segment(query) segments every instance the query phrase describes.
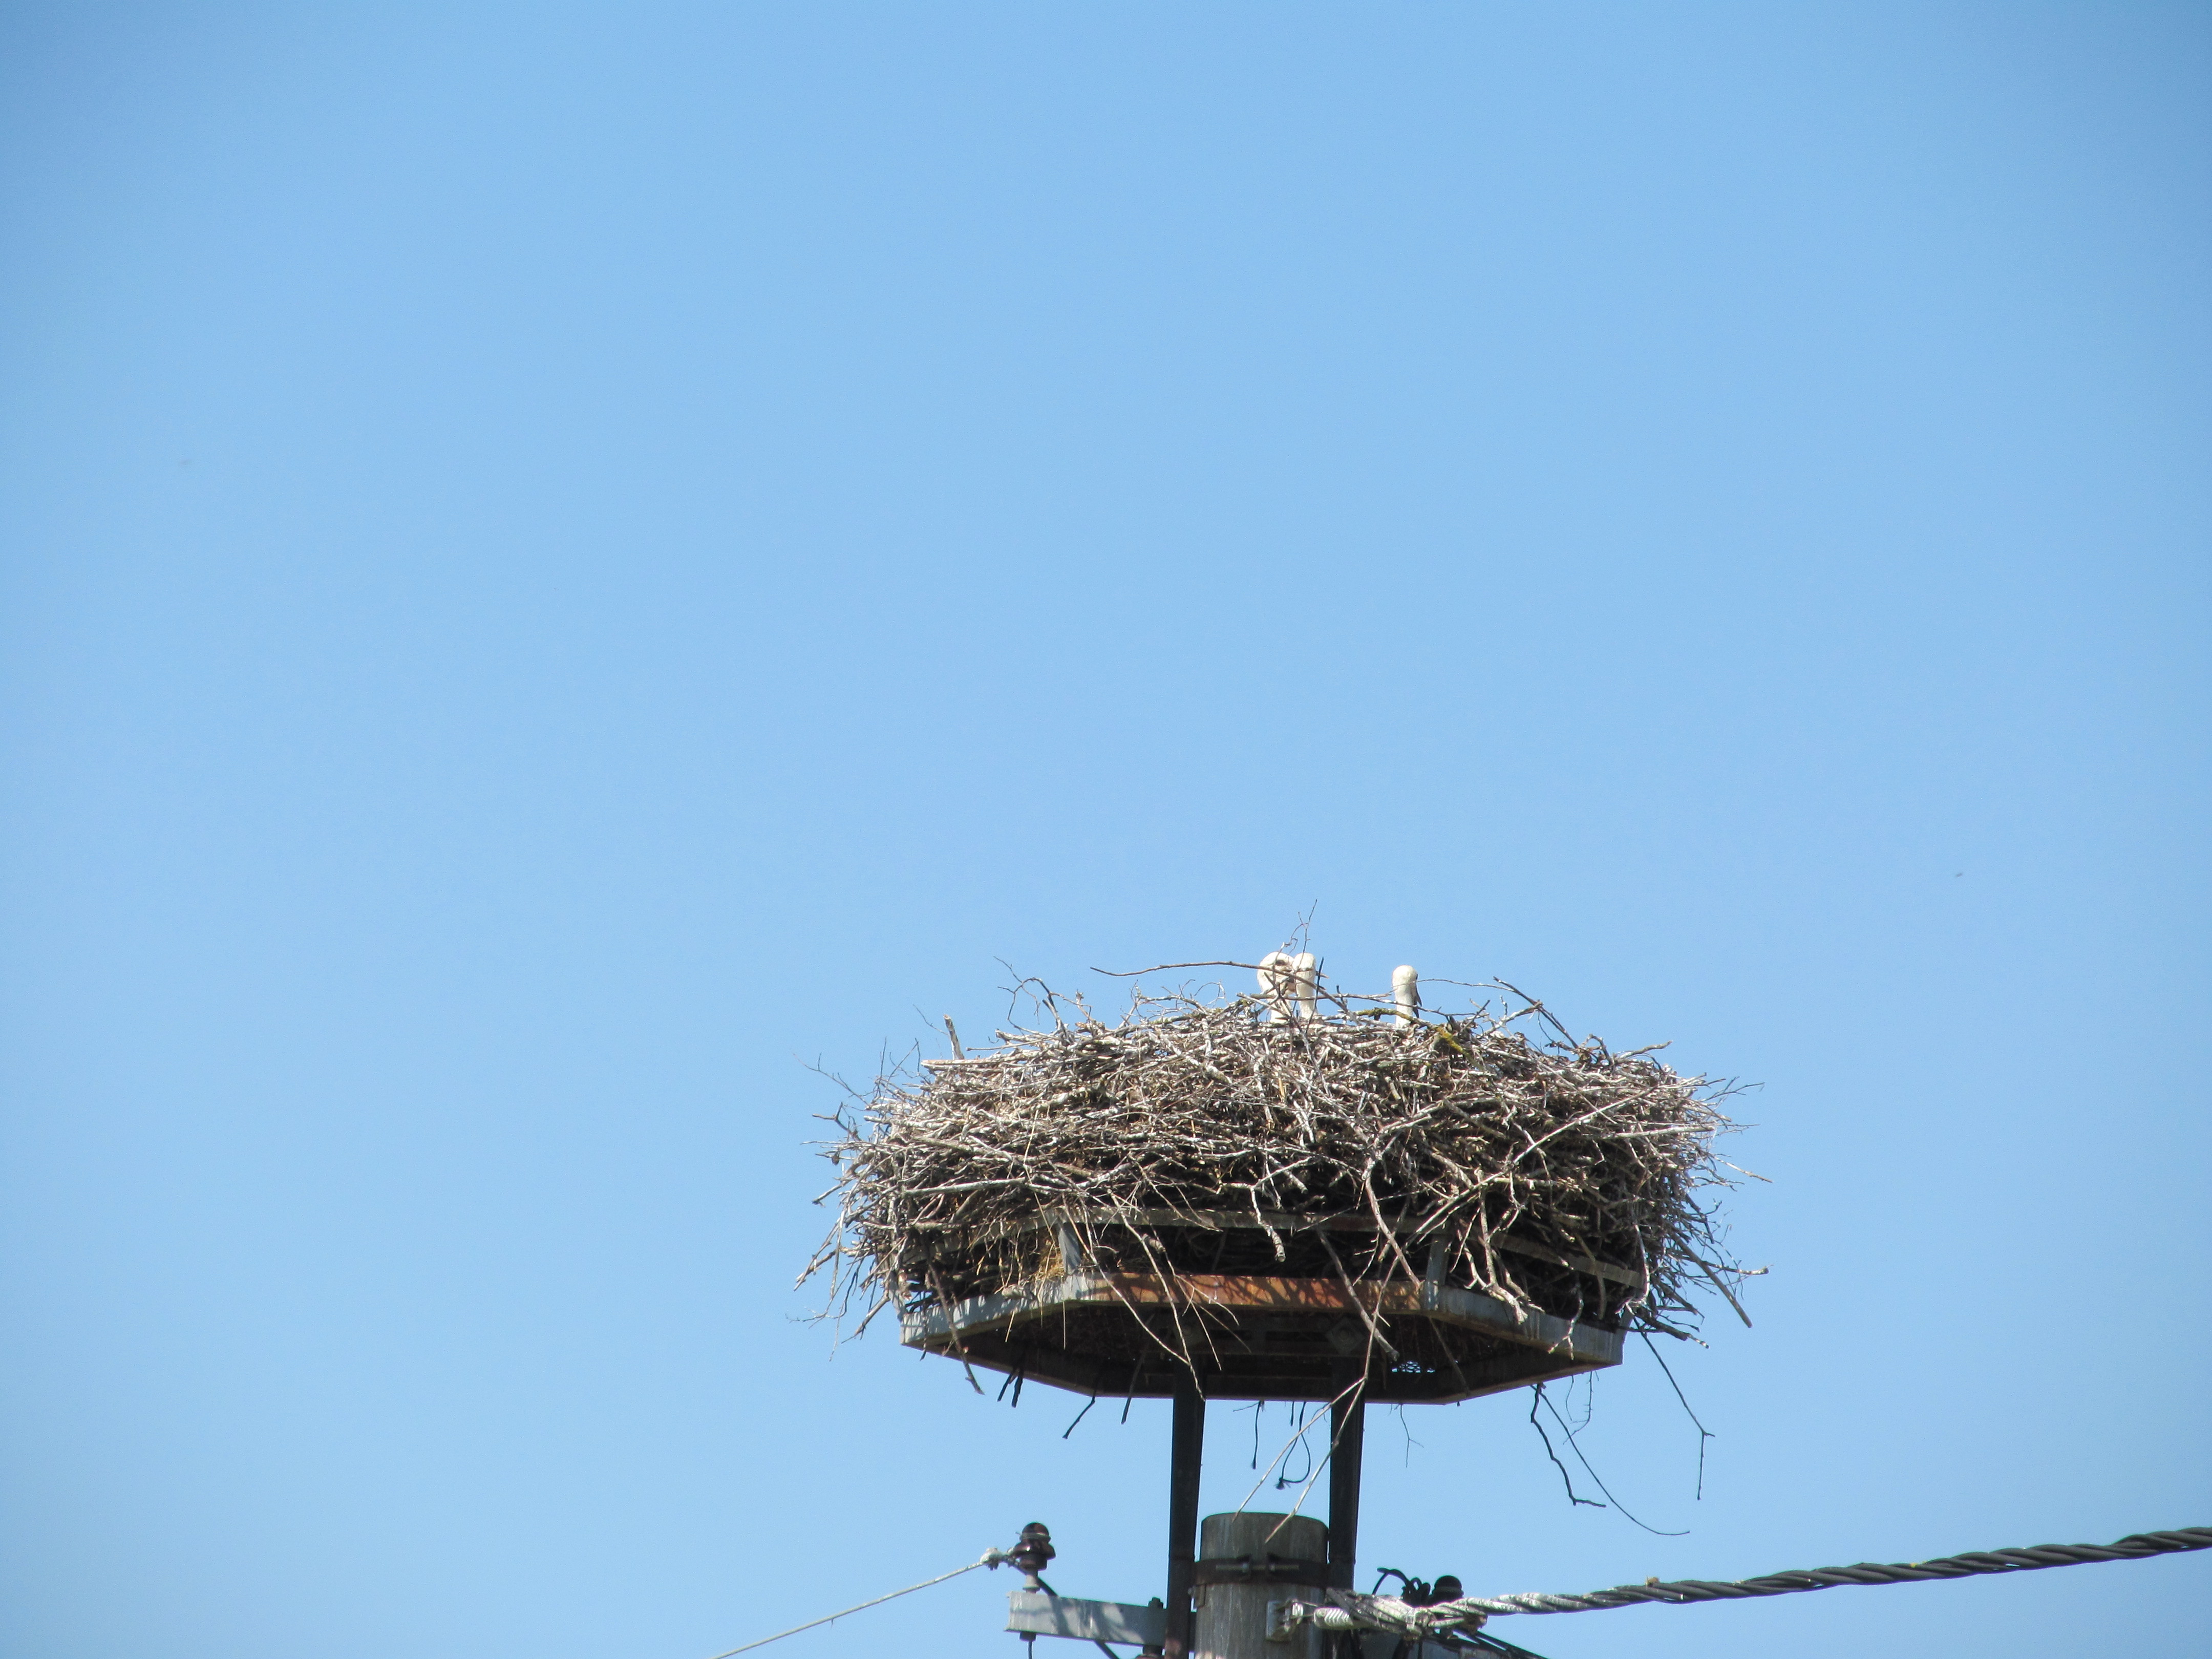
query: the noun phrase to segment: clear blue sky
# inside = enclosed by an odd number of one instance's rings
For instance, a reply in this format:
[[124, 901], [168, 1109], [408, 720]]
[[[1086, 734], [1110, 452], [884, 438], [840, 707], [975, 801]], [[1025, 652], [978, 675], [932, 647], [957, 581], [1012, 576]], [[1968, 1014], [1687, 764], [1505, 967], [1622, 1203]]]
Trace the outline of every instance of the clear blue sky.
[[[1001, 965], [1081, 989], [1106, 967], [1265, 951], [1306, 910], [1333, 975], [1378, 988], [1395, 963], [1536, 989], [1582, 1028], [1750, 1081], [1735, 1242], [1772, 1275], [1676, 1370], [1715, 1440], [1695, 1498], [1696, 1436], [1642, 1352], [1596, 1385], [1589, 1455], [1633, 1512], [1569, 1506], [1515, 1395], [1375, 1421], [1364, 1554], [1491, 1591], [1754, 1572], [2212, 1522], [2206, 825], [2212, 15], [2203, 4], [1281, 4], [35, 5], [0, 19], [0, 535], [5, 536], [4, 1443], [0, 1649], [27, 1659], [690, 1659], [952, 1565], [1046, 1519], [1066, 1593], [1141, 1600], [1160, 1589], [1166, 1408], [1117, 1413], [1039, 1388], [1011, 1410], [876, 1335], [836, 1352], [790, 1282], [820, 1234], [817, 1064], [860, 1079], [949, 1012], [972, 1035], [1004, 1017]], [[2203, 1653], [2212, 1559], [1512, 1624], [1504, 1633], [1554, 1657]], [[1001, 1655], [1003, 1575], [980, 1574], [776, 1649], [781, 1659]], [[1219, 1409], [1206, 1505], [1243, 1497], [1253, 1419]]]

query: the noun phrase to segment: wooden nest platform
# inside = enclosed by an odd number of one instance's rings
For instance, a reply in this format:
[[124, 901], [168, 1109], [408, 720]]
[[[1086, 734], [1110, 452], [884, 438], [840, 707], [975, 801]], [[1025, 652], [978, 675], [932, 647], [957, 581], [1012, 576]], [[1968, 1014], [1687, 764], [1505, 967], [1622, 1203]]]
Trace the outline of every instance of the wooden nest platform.
[[1736, 1304], [1708, 1188], [1729, 1185], [1711, 1143], [1729, 1125], [1707, 1081], [1566, 1033], [1534, 1001], [1439, 1019], [1419, 1015], [1402, 981], [1392, 1001], [1313, 990], [1306, 998], [1144, 996], [1112, 1025], [1046, 993], [1053, 1029], [1001, 1031], [998, 1048], [880, 1078], [830, 1145], [840, 1221], [807, 1271], [832, 1278], [833, 1308], [866, 1323], [892, 1310], [907, 1344], [978, 1367], [1096, 1395], [1165, 1395], [1192, 1384], [1218, 1398], [1297, 1400], [1454, 1401], [1616, 1364], [1631, 1329], [1688, 1335], [1703, 1286]]
[[[1279, 1271], [1133, 1273], [1093, 1267], [1085, 1256], [1073, 1219], [1050, 1217], [1063, 1267], [1059, 1275], [945, 1306], [925, 1304], [900, 1313], [904, 1343], [992, 1370], [1095, 1395], [1170, 1397], [1194, 1369], [1202, 1391], [1212, 1398], [1326, 1401], [1342, 1390], [1349, 1373], [1365, 1376], [1364, 1398], [1386, 1401], [1443, 1402], [1516, 1388], [1620, 1363], [1624, 1332], [1547, 1313], [1425, 1276], [1419, 1282], [1356, 1280]], [[1164, 1212], [1151, 1225], [1155, 1244], [1182, 1246], [1175, 1255], [1207, 1255], [1200, 1235], [1215, 1235], [1217, 1258], [1251, 1258], [1261, 1223], [1230, 1213], [1188, 1217]], [[1290, 1238], [1319, 1224], [1279, 1215], [1265, 1224]], [[1362, 1227], [1337, 1223], [1353, 1252]], [[1194, 1334], [1200, 1363], [1194, 1368], [1183, 1358]], [[1633, 1281], [1625, 1269], [1589, 1267]]]

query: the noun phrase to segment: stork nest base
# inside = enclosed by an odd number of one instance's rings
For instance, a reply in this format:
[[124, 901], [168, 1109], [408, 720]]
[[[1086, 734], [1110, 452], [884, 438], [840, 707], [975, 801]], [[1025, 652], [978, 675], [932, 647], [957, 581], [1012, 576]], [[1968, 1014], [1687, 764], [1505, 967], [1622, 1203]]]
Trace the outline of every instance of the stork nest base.
[[1559, 1317], [1444, 1283], [1344, 1285], [1332, 1279], [1238, 1274], [1155, 1275], [1083, 1268], [1038, 1285], [911, 1310], [900, 1318], [904, 1344], [992, 1370], [1103, 1397], [1170, 1397], [1195, 1376], [1200, 1393], [1222, 1400], [1324, 1401], [1342, 1394], [1348, 1376], [1364, 1377], [1364, 1397], [1382, 1402], [1450, 1402], [1615, 1365], [1622, 1359], [1623, 1333]]

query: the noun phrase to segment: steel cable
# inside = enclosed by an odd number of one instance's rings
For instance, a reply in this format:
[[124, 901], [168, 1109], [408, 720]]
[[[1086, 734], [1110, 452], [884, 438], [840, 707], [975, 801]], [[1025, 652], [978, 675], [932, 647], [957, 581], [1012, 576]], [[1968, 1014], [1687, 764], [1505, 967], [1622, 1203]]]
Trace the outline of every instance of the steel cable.
[[995, 1567], [1010, 1558], [1010, 1553], [994, 1548], [987, 1551], [978, 1559], [946, 1573], [886, 1594], [842, 1610], [742, 1645], [715, 1656], [714, 1659], [732, 1659], [732, 1656], [825, 1624], [888, 1601], [940, 1583], [981, 1567]]
[[1965, 1553], [1912, 1563], [1857, 1565], [1781, 1572], [1740, 1581], [1653, 1581], [1578, 1595], [1527, 1594], [1467, 1598], [1419, 1607], [1395, 1598], [1340, 1595], [1338, 1607], [1293, 1603], [1284, 1610], [1286, 1618], [1310, 1618], [1325, 1627], [1387, 1629], [1410, 1635], [1434, 1633], [1496, 1615], [1565, 1613], [1651, 1603], [1680, 1604], [1765, 1596], [1845, 1586], [1924, 1582], [2104, 1562], [2140, 1559], [2172, 1553], [2212, 1549], [2212, 1526], [2135, 1534], [2108, 1545], [2051, 1545]]

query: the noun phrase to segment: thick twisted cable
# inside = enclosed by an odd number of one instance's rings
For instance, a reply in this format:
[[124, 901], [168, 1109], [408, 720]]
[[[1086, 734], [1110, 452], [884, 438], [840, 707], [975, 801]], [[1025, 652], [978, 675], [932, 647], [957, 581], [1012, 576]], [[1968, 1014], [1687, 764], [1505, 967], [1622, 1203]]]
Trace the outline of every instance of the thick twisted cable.
[[1548, 1613], [1598, 1610], [1651, 1602], [1677, 1604], [1771, 1595], [1844, 1586], [1921, 1582], [2103, 1562], [2146, 1559], [2160, 1554], [2212, 1548], [2212, 1528], [2189, 1528], [2133, 1534], [2109, 1545], [2054, 1545], [1965, 1553], [1914, 1563], [1858, 1565], [1782, 1572], [1741, 1581], [1677, 1581], [1625, 1586], [1581, 1595], [1522, 1594], [1462, 1600], [1424, 1609], [1433, 1628], [1443, 1628], [1451, 1618], [1479, 1614]]

